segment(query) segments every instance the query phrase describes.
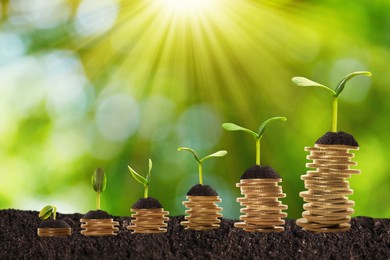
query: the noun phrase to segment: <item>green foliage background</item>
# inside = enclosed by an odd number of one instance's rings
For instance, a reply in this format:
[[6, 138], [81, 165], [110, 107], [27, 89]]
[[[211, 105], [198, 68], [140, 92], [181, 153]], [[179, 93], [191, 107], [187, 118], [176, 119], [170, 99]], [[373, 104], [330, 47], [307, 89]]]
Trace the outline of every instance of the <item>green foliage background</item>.
[[204, 164], [204, 182], [213, 186], [223, 199], [224, 217], [238, 219], [240, 206], [235, 201], [241, 194], [235, 185], [244, 171], [255, 163], [255, 142], [248, 134], [224, 131], [221, 127], [222, 122], [232, 122], [255, 130], [262, 121], [273, 116], [286, 116], [289, 121], [270, 125], [262, 140], [262, 164], [271, 166], [281, 174], [290, 218], [300, 218], [303, 202], [298, 194], [305, 189], [299, 176], [305, 173], [306, 153], [303, 147], [310, 146], [331, 127], [331, 96], [321, 89], [299, 88], [290, 82], [292, 76], [305, 76], [333, 88], [345, 74], [358, 70], [370, 70], [373, 78], [357, 77], [349, 82], [339, 101], [339, 129], [353, 134], [361, 146], [355, 157], [363, 173], [349, 179], [355, 194], [349, 197], [356, 202], [355, 214], [381, 218], [390, 216], [389, 196], [390, 168], [388, 161], [389, 152], [390, 76], [388, 72], [390, 56], [390, 2], [377, 0], [270, 1], [232, 0], [209, 1], [201, 8], [174, 7], [163, 0], [116, 1], [112, 0], [90, 1], [55, 0], [51, 1], [0, 0], [0, 208], [13, 208], [37, 210], [48, 204], [57, 205], [59, 212], [86, 212], [94, 207], [94, 193], [90, 181], [94, 168], [103, 167], [107, 174], [107, 189], [102, 195], [102, 208], [115, 215], [129, 215], [130, 206], [141, 196], [143, 187], [132, 179], [127, 169], [129, 163], [139, 174], [146, 175], [149, 157], [153, 160], [153, 179], [148, 193], [158, 199], [172, 215], [184, 214], [183, 200], [189, 188], [197, 183], [197, 165], [190, 155], [177, 152], [177, 147], [186, 146], [196, 149], [203, 156], [222, 149], [229, 151], [226, 157], [209, 160]]

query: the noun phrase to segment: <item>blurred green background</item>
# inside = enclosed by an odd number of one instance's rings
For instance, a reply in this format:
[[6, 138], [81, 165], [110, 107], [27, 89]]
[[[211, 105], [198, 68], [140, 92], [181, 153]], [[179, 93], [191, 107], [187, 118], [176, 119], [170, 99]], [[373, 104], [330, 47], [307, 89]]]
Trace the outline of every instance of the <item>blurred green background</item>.
[[299, 176], [306, 172], [304, 146], [312, 146], [317, 139], [331, 128], [331, 96], [321, 89], [299, 88], [291, 83], [292, 76], [304, 76], [332, 87], [346, 74], [358, 70], [370, 70], [373, 78], [357, 77], [349, 82], [339, 101], [339, 129], [353, 134], [361, 146], [355, 157], [363, 173], [351, 177], [350, 182], [355, 193], [350, 198], [356, 201], [355, 214], [381, 218], [390, 218], [389, 190], [390, 104], [390, 1], [371, 0], [275, 1], [229, 0], [49, 0], [0, 0], [0, 208], [40, 210], [45, 204], [55, 204], [60, 212], [86, 212], [95, 207], [95, 195], [90, 183], [91, 175], [96, 167], [103, 167], [107, 173], [107, 189], [102, 195], [102, 208], [114, 215], [130, 215], [129, 208], [143, 193], [143, 187], [132, 179], [127, 169], [128, 164], [145, 176], [149, 157], [153, 160], [153, 178], [149, 192], [173, 215], [183, 215], [186, 191], [198, 181], [196, 162], [189, 153], [177, 152], [178, 146], [188, 146], [195, 149], [203, 156], [222, 149], [230, 152], [226, 157], [207, 160], [204, 165], [204, 182], [213, 186], [223, 199], [224, 217], [238, 219], [240, 206], [235, 200], [241, 195], [235, 185], [244, 171], [255, 163], [255, 144], [252, 137], [242, 132], [227, 132], [220, 127], [223, 122], [232, 122], [252, 129], [271, 116], [287, 116], [288, 122], [276, 122], [268, 127], [262, 140], [262, 164], [271, 166], [281, 174], [283, 189], [287, 196], [282, 202], [288, 205], [288, 218], [297, 218], [301, 216], [303, 200], [297, 195], [305, 188]]

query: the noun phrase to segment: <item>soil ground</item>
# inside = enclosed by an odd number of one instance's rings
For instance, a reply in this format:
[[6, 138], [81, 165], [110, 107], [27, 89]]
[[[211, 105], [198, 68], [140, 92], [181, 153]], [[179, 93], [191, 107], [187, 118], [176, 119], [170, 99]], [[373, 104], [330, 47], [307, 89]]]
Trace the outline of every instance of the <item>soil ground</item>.
[[80, 219], [83, 214], [57, 214], [57, 219], [64, 219], [72, 228], [73, 234], [69, 237], [49, 238], [37, 237], [37, 228], [40, 222], [37, 211], [25, 211], [9, 209], [0, 211], [0, 259], [144, 259], [390, 259], [390, 219], [375, 219], [367, 217], [356, 217], [351, 220], [352, 227], [348, 232], [315, 234], [303, 230], [295, 224], [295, 220], [286, 220], [285, 231], [280, 233], [248, 233], [233, 227], [235, 220], [223, 219], [219, 229], [210, 231], [185, 231], [179, 222], [183, 220], [183, 216], [171, 217], [168, 226], [168, 232], [164, 234], [132, 234], [125, 228], [130, 222], [130, 217], [114, 217], [115, 220], [120, 222], [120, 230], [118, 236], [106, 237], [86, 237], [80, 234]]

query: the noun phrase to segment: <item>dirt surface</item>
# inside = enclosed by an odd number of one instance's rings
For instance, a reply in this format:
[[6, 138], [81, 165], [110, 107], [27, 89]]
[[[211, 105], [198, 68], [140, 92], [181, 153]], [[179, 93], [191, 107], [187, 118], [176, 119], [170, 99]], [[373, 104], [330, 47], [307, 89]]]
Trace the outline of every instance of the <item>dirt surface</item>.
[[163, 207], [160, 202], [157, 199], [150, 197], [146, 198], [141, 198], [136, 202], [135, 202], [131, 208], [134, 209], [150, 209], [159, 208], [163, 208]]
[[390, 259], [390, 219], [374, 219], [366, 217], [356, 217], [351, 220], [352, 227], [350, 231], [342, 233], [313, 234], [305, 231], [295, 225], [295, 220], [287, 220], [284, 233], [248, 233], [240, 229], [233, 228], [234, 220], [223, 219], [219, 229], [210, 231], [185, 231], [179, 223], [183, 220], [182, 216], [170, 218], [167, 234], [132, 234], [124, 228], [130, 223], [130, 217], [114, 217], [115, 220], [120, 222], [120, 230], [118, 236], [102, 237], [86, 237], [80, 234], [80, 219], [83, 214], [57, 214], [57, 218], [66, 221], [72, 228], [73, 233], [70, 237], [52, 238], [37, 237], [37, 228], [40, 223], [37, 211], [0, 210], [0, 224], [1, 228], [0, 239], [0, 259], [15, 259], [19, 258], [28, 259]]
[[218, 194], [212, 187], [208, 185], [196, 184], [187, 192], [187, 196], [218, 196]]
[[254, 165], [246, 170], [243, 174], [240, 179], [265, 179], [263, 178], [270, 179], [277, 179], [281, 178], [279, 174], [272, 168], [270, 166], [266, 166]]
[[353, 136], [349, 134], [342, 131], [338, 131], [340, 132], [328, 132], [326, 133], [318, 139], [315, 143], [318, 144], [339, 145], [345, 145], [349, 146], [358, 147], [359, 145]]

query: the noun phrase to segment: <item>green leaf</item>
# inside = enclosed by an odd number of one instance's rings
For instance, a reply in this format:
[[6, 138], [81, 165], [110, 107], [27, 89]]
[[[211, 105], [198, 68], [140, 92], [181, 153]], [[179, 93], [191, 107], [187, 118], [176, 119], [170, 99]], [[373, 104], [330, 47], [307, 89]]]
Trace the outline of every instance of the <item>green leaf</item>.
[[304, 87], [319, 87], [325, 89], [330, 92], [334, 95], [336, 95], [336, 92], [330, 88], [326, 86], [319, 83], [313, 81], [304, 77], [293, 77], [292, 80], [293, 83], [299, 86]]
[[144, 185], [148, 185], [148, 180], [144, 178], [144, 177], [140, 175], [134, 170], [129, 166], [128, 167], [128, 168], [131, 174], [135, 180]]
[[42, 209], [39, 213], [38, 217], [43, 220], [47, 219], [56, 212], [56, 207], [52, 205], [48, 205], [43, 208]]
[[107, 183], [106, 175], [103, 169], [101, 168], [97, 168], [94, 172], [91, 179], [92, 185], [95, 192], [103, 192], [106, 188], [106, 181]]
[[193, 149], [186, 147], [180, 147], [179, 146], [178, 151], [188, 151], [193, 154], [193, 155], [195, 159], [198, 163], [201, 163], [200, 157], [198, 155]]
[[285, 117], [273, 117], [263, 122], [260, 126], [258, 130], [258, 134], [257, 132], [258, 138], [262, 138], [261, 137], [263, 134], [265, 130], [265, 127], [271, 122], [276, 120], [287, 121], [287, 118]]
[[254, 138], [258, 138], [258, 134], [251, 130], [237, 125], [232, 123], [223, 123], [222, 126], [225, 130], [232, 131], [242, 131], [251, 134]]
[[352, 78], [356, 76], [363, 75], [368, 77], [372, 75], [371, 72], [367, 71], [356, 71], [358, 72], [354, 72], [347, 75], [339, 82], [336, 88], [335, 93], [336, 97], [338, 97], [344, 89], [346, 82]]
[[212, 154], [206, 156], [199, 161], [202, 162], [206, 159], [213, 157], [222, 157], [226, 155], [227, 153], [227, 151], [223, 150], [219, 150], [221, 151], [218, 151]]
[[149, 184], [151, 180], [151, 172], [153, 164], [152, 165], [152, 161], [153, 160], [149, 159], [149, 166], [148, 175], [147, 173], [146, 179], [148, 182]]

